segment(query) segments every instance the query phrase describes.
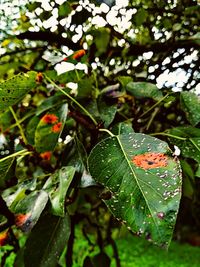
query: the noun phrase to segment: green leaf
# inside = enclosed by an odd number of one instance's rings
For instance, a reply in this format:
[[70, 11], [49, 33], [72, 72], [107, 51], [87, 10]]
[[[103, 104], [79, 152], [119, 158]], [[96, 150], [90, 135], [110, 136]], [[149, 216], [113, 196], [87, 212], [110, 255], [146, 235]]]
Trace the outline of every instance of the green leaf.
[[91, 78], [84, 78], [86, 79], [81, 79], [78, 83], [78, 95], [76, 96], [81, 97], [86, 97], [90, 96], [93, 88], [93, 79]]
[[30, 72], [19, 74], [1, 83], [0, 84], [0, 111], [4, 111], [5, 110], [10, 106], [15, 104], [19, 101], [32, 89], [36, 86], [35, 77], [36, 79], [36, 72], [32, 71], [28, 71]]
[[162, 92], [157, 88], [157, 86], [151, 83], [143, 82], [131, 82], [127, 84], [126, 89], [129, 93], [137, 98], [151, 98], [157, 101], [161, 99], [163, 96]]
[[34, 145], [35, 143], [35, 132], [38, 125], [40, 121], [40, 118], [37, 116], [33, 116], [29, 121], [26, 128], [26, 133], [27, 139], [29, 143], [29, 144]]
[[186, 114], [186, 116], [188, 120], [193, 126], [197, 125], [200, 121], [200, 97], [195, 94], [196, 93], [188, 92], [182, 92], [180, 93], [181, 97], [181, 106], [183, 110]]
[[63, 94], [56, 94], [56, 95], [49, 97], [42, 102], [37, 108], [36, 114], [37, 116], [39, 115], [45, 111], [46, 111], [53, 108], [53, 107], [58, 105], [62, 102], [67, 100], [63, 99]]
[[65, 2], [63, 4], [59, 6], [58, 13], [59, 17], [63, 18], [64, 17], [68, 16], [72, 10], [72, 9], [69, 3]]
[[125, 122], [121, 122], [117, 124], [114, 125], [112, 129], [112, 133], [116, 135], [125, 134], [134, 133], [134, 131], [132, 127], [132, 123], [129, 121]]
[[104, 123], [105, 128], [106, 128], [111, 124], [115, 117], [117, 110], [117, 106], [115, 105], [111, 105], [105, 101], [104, 97], [101, 94], [97, 100], [97, 102], [99, 114], [101, 118]]
[[37, 151], [40, 152], [53, 151], [57, 143], [59, 137], [62, 131], [67, 116], [68, 106], [67, 104], [63, 104], [60, 108], [56, 110], [54, 109], [50, 111], [42, 117], [38, 125], [37, 126], [35, 133], [35, 146]]
[[193, 126], [183, 126], [179, 127], [173, 128], [169, 130], [168, 129], [168, 133], [173, 136], [169, 137], [170, 144], [171, 143], [174, 145], [178, 146], [181, 151], [181, 155], [184, 157], [189, 158], [191, 158], [195, 160], [199, 163], [200, 163], [200, 129], [192, 127]]
[[195, 173], [196, 178], [197, 177], [200, 177], [200, 165], [199, 165]]
[[7, 188], [9, 183], [13, 178], [14, 174], [13, 173], [13, 168], [12, 168], [15, 158], [10, 158], [1, 162], [0, 163], [0, 190]]
[[59, 217], [48, 214], [44, 214], [46, 215], [42, 216], [32, 231], [26, 243], [25, 251], [24, 256], [25, 254], [25, 267], [55, 267], [63, 250], [67, 244], [70, 233], [70, 224], [69, 217], [66, 213], [65, 217]]
[[31, 193], [23, 199], [16, 205], [14, 210], [16, 214], [22, 214], [27, 216], [27, 218], [25, 222], [20, 225], [20, 228], [24, 231], [28, 231], [33, 228], [33, 227], [37, 222], [41, 214], [47, 203], [48, 199], [48, 195], [45, 191], [41, 190], [43, 191], [35, 191]]
[[184, 160], [180, 160], [183, 174], [183, 196], [187, 197], [191, 199], [192, 199], [194, 192], [194, 173], [192, 167]]
[[150, 136], [138, 133], [131, 133], [110, 137], [97, 144], [92, 150], [88, 160], [90, 173], [95, 180], [103, 185], [111, 191], [111, 199], [104, 201], [116, 218], [117, 218], [126, 224], [128, 228], [139, 235], [143, 235], [148, 239], [161, 246], [168, 247], [171, 240], [178, 210], [181, 194], [181, 171], [179, 162], [171, 156], [171, 151], [166, 143]]
[[64, 205], [67, 192], [72, 181], [75, 173], [75, 168], [70, 166], [66, 166], [59, 170], [50, 177], [45, 184], [43, 188], [43, 189], [49, 193], [49, 196], [51, 201], [53, 214], [59, 216], [63, 216], [64, 218], [65, 211], [65, 207]]
[[133, 78], [129, 76], [120, 76], [117, 78], [123, 87], [125, 87], [128, 83], [133, 82]]
[[99, 56], [100, 55], [105, 52], [106, 52], [108, 44], [109, 44], [110, 38], [110, 30], [107, 28], [98, 28], [97, 30], [93, 31], [94, 39], [95, 44], [98, 51]]
[[137, 26], [141, 26], [146, 20], [148, 15], [148, 13], [144, 8], [140, 8], [137, 12], [135, 16], [134, 15], [134, 19], [135, 21]]

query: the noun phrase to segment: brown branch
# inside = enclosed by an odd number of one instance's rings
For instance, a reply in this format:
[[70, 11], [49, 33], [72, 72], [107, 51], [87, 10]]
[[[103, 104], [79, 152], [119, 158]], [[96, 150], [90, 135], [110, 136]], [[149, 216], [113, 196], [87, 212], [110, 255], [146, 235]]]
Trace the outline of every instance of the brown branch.
[[78, 50], [82, 48], [82, 47], [79, 43], [75, 43], [69, 39], [68, 38], [64, 38], [59, 34], [48, 32], [43, 31], [35, 32], [26, 31], [26, 32], [20, 34], [16, 36], [18, 39], [25, 40], [23, 39], [36, 40], [45, 41], [51, 44], [55, 44], [60, 45], [58, 46], [64, 45], [68, 47], [73, 50]]
[[6, 229], [15, 223], [15, 217], [13, 213], [9, 210], [6, 203], [0, 194], [0, 214], [1, 214], [7, 218], [7, 222], [0, 224], [0, 232]]

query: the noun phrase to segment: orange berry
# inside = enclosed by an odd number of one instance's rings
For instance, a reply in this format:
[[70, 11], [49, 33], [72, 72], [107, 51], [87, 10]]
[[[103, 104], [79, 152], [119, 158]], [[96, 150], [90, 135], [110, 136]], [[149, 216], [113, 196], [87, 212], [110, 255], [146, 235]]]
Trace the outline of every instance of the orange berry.
[[44, 115], [41, 119], [44, 123], [48, 124], [52, 124], [57, 122], [58, 121], [58, 117], [54, 114], [48, 114]]

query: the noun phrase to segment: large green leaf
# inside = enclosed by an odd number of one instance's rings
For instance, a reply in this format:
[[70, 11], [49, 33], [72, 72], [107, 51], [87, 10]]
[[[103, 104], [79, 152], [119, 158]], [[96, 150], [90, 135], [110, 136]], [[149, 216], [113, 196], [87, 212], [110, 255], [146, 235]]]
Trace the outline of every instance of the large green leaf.
[[94, 179], [106, 187], [111, 193], [111, 198], [104, 201], [116, 218], [127, 224], [128, 228], [139, 235], [143, 235], [148, 239], [159, 245], [166, 247], [169, 245], [172, 236], [173, 230], [176, 220], [181, 194], [181, 171], [179, 162], [171, 156], [171, 151], [166, 143], [150, 136], [138, 133], [131, 133], [110, 137], [105, 139], [94, 147], [89, 157], [89, 169], [91, 174]]
[[188, 120], [193, 126], [197, 125], [200, 121], [200, 97], [195, 94], [196, 93], [188, 92], [181, 92], [181, 105], [183, 110], [186, 114], [186, 116]]
[[171, 135], [169, 138], [170, 143], [172, 143], [174, 145], [178, 146], [181, 151], [181, 155], [187, 158], [191, 158], [195, 160], [200, 163], [200, 129], [190, 126], [181, 126], [179, 127], [173, 128], [167, 131]]
[[1, 83], [0, 84], [0, 111], [6, 110], [8, 107], [15, 104], [20, 100], [32, 89], [36, 86], [36, 82], [35, 80], [36, 76], [36, 72], [32, 71], [28, 71], [30, 72], [19, 74]]
[[49, 196], [51, 201], [53, 214], [56, 215], [60, 216], [64, 216], [65, 210], [64, 206], [66, 197], [67, 191], [71, 183], [75, 173], [75, 168], [71, 166], [66, 166], [68, 167], [64, 167], [56, 172], [48, 179], [43, 188], [43, 189], [49, 193]]
[[64, 218], [47, 214], [42, 216], [32, 231], [26, 243], [25, 251], [24, 256], [25, 254], [25, 267], [56, 267], [60, 256], [63, 250], [67, 245], [68, 240], [70, 233], [70, 225], [69, 216], [66, 214]]
[[162, 92], [158, 88], [155, 84], [144, 82], [130, 82], [126, 85], [126, 89], [129, 93], [137, 98], [151, 98], [157, 101], [158, 100], [160, 100], [163, 96]]
[[35, 146], [37, 151], [40, 152], [53, 151], [57, 143], [59, 137], [62, 131], [67, 116], [68, 106], [67, 104], [63, 104], [60, 108], [57, 109], [53, 109], [43, 116], [37, 126], [35, 133]]

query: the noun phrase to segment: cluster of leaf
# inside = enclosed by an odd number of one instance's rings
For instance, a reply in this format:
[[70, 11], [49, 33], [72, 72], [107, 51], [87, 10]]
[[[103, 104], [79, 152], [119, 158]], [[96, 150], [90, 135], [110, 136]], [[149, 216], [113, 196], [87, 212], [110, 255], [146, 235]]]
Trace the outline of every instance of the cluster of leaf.
[[[183, 65], [188, 70], [189, 66], [179, 62], [179, 58], [189, 55], [199, 47], [199, 39], [192, 35], [198, 34], [197, 24], [199, 8], [195, 1], [185, 1], [186, 9], [179, 0], [175, 6], [170, 2], [156, 1], [133, 1], [117, 15], [123, 19], [123, 12], [136, 12], [131, 21], [135, 29], [134, 36], [130, 37], [130, 28], [123, 32], [109, 24], [99, 28], [91, 24], [92, 8], [86, 5], [80, 12], [78, 1], [67, 1], [60, 5], [54, 2], [54, 8], [58, 8], [58, 21], [71, 16], [71, 27], [67, 31], [67, 39], [61, 36], [67, 29], [61, 23], [56, 32], [51, 32], [42, 27], [39, 32], [28, 31], [31, 21], [23, 12], [17, 29], [24, 32], [16, 36], [5, 34], [2, 47], [6, 50], [0, 66], [0, 164], [0, 246], [9, 243], [14, 247], [2, 256], [2, 266], [10, 252], [14, 251], [16, 255], [15, 266], [73, 266], [73, 247], [78, 238], [75, 230], [77, 226], [81, 229], [91, 252], [97, 245], [99, 252], [94, 255], [83, 255], [82, 266], [110, 266], [110, 260], [104, 249], [108, 244], [112, 245], [116, 261], [116, 266], [120, 266], [115, 244], [112, 234], [114, 228], [124, 225], [132, 232], [162, 247], [168, 248], [177, 222], [177, 235], [182, 235], [181, 229], [189, 225], [191, 230], [196, 231], [199, 227], [199, 218], [200, 136], [200, 122], [199, 97], [191, 92], [176, 93], [166, 88], [159, 90], [153, 82], [167, 68], [172, 69], [175, 63]], [[65, 62], [73, 64], [75, 69], [58, 75], [54, 69], [54, 63], [49, 63], [42, 58], [46, 52], [63, 57], [63, 50], [66, 46], [74, 51], [79, 50], [66, 57]], [[44, 22], [52, 17], [52, 11], [44, 11], [40, 2], [31, 2], [26, 6], [34, 16]], [[75, 29], [82, 25], [88, 29], [77, 43], [72, 41]], [[189, 87], [196, 85], [197, 63], [194, 59], [191, 75], [196, 83], [189, 82]], [[88, 73], [75, 68], [80, 62], [88, 66]], [[153, 51], [153, 56], [150, 60], [140, 56], [149, 51]], [[173, 154], [174, 145], [180, 149], [180, 155]], [[77, 90], [70, 90], [70, 82], [77, 84]], [[158, 38], [153, 31], [154, 25], [162, 36]], [[170, 56], [170, 63], [166, 65], [162, 61]], [[84, 42], [89, 48], [83, 53], [82, 47]], [[149, 67], [155, 66], [154, 73], [149, 73]], [[104, 1], [112, 8], [113, 1]], [[167, 38], [166, 31], [172, 33], [171, 38]], [[139, 65], [131, 64], [139, 59]], [[106, 15], [102, 12], [101, 17], [105, 19]], [[95, 62], [97, 69], [91, 68]], [[81, 50], [84, 55], [78, 58]], [[95, 240], [89, 239], [92, 233]], [[26, 39], [32, 40], [27, 45]], [[173, 54], [178, 51], [178, 58]], [[180, 205], [182, 191], [182, 201]]]
[[[184, 193], [191, 198], [195, 195], [193, 187], [195, 182], [194, 173], [186, 159], [195, 159], [196, 177], [199, 172], [198, 168], [200, 143], [200, 129], [193, 127], [199, 125], [199, 97], [190, 92], [177, 93], [160, 91], [154, 84], [141, 82], [133, 82], [131, 77], [118, 77], [119, 83], [100, 90], [95, 87], [96, 76], [87, 77], [80, 72], [78, 76], [78, 91], [76, 96], [71, 95], [69, 88], [63, 85], [61, 80], [70, 73], [56, 76], [51, 72], [41, 74], [32, 71], [17, 75], [1, 83], [0, 90], [0, 108], [2, 112], [0, 117], [1, 137], [0, 181], [2, 196], [5, 207], [1, 208], [2, 218], [1, 230], [6, 230], [7, 235], [3, 238], [11, 238], [12, 228], [13, 223], [20, 229], [28, 233], [28, 239], [15, 260], [23, 263], [23, 252], [25, 266], [55, 266], [63, 251], [69, 261], [69, 252], [73, 245], [73, 241], [69, 241], [69, 248], [65, 250], [68, 240], [74, 239], [74, 226], [81, 223], [86, 235], [88, 230], [86, 226], [97, 227], [97, 243], [101, 250], [99, 257], [103, 255], [103, 249], [112, 239], [111, 232], [112, 218], [102, 203], [101, 198], [118, 221], [124, 224], [132, 231], [163, 247], [168, 247], [173, 234], [181, 195], [181, 167], [182, 165], [184, 181]], [[151, 132], [152, 125], [157, 124], [159, 120], [159, 113], [171, 115], [174, 105], [180, 101], [180, 115], [179, 121], [181, 126], [167, 129], [163, 132]], [[169, 143], [180, 147], [182, 159], [181, 165], [170, 149], [167, 143], [151, 136], [158, 135], [169, 138]], [[15, 217], [14, 223], [5, 211], [6, 206]], [[184, 121], [190, 122], [192, 126], [182, 125]], [[138, 127], [142, 133], [135, 133]], [[86, 263], [91, 260], [87, 256]], [[162, 157], [160, 162], [156, 157]], [[3, 222], [7, 216], [7, 223]], [[171, 126], [164, 121], [165, 125]]]

